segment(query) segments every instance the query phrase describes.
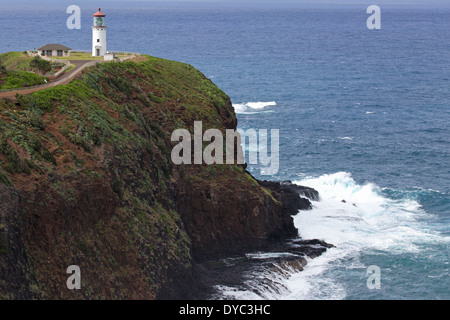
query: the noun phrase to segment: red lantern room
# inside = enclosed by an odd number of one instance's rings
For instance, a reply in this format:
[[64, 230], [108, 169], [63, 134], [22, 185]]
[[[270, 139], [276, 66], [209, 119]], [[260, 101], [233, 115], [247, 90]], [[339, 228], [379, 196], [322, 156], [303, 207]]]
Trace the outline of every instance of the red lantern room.
[[93, 15], [94, 19], [94, 26], [98, 27], [102, 27], [105, 26], [105, 18], [104, 18], [106, 15], [100, 11], [102, 9], [98, 8], [98, 12], [97, 12]]

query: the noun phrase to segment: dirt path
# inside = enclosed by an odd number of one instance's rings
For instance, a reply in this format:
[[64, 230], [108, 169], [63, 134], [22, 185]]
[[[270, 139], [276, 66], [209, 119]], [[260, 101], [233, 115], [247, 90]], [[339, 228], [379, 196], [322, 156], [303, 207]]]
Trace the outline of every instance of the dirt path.
[[63, 85], [67, 84], [77, 76], [81, 72], [87, 67], [92, 66], [98, 63], [103, 62], [98, 60], [70, 60], [71, 64], [75, 65], [75, 68], [68, 72], [64, 73], [57, 79], [49, 83], [36, 87], [28, 89], [27, 88], [23, 88], [12, 91], [4, 92], [0, 92], [0, 98], [8, 98], [16, 102], [16, 93], [23, 94], [28, 94], [48, 88], [53, 87], [59, 85]]

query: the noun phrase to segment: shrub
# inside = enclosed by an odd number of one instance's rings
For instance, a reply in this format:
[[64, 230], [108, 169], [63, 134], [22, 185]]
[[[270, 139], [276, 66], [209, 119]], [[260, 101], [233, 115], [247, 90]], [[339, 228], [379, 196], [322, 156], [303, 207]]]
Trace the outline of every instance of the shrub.
[[12, 71], [7, 73], [5, 78], [5, 83], [1, 87], [1, 89], [13, 89], [17, 88], [33, 86], [45, 84], [45, 78], [41, 76], [31, 72], [21, 71]]
[[26, 161], [24, 161], [19, 157], [17, 153], [14, 149], [8, 142], [6, 138], [7, 137], [0, 137], [0, 153], [1, 153], [7, 156], [8, 160], [8, 164], [6, 168], [6, 170], [10, 172], [11, 174], [18, 173], [23, 173], [30, 174], [31, 172]]
[[69, 140], [73, 143], [82, 147], [86, 152], [90, 152], [92, 151], [92, 147], [90, 143], [89, 135], [87, 133], [82, 136], [80, 134], [76, 133], [69, 133], [68, 136]]
[[17, 94], [16, 97], [18, 102], [23, 109], [29, 109], [38, 108], [43, 111], [52, 111], [52, 99], [50, 95], [52, 91], [43, 90], [30, 95], [25, 95]]
[[42, 147], [42, 145], [40, 141], [33, 135], [31, 135], [28, 140], [28, 146], [34, 150], [35, 151], [39, 153]]
[[45, 129], [45, 124], [42, 119], [42, 111], [36, 108], [32, 108], [31, 110], [25, 110], [19, 118], [20, 122], [32, 127], [34, 127], [43, 130]]
[[38, 56], [35, 56], [30, 63], [30, 67], [35, 70], [36, 70], [44, 74], [50, 72], [52, 69], [51, 63], [49, 61], [42, 59]]
[[11, 186], [12, 184], [5, 172], [0, 168], [0, 183], [1, 183], [7, 186]]
[[156, 103], [162, 103], [163, 101], [162, 99], [151, 92], [149, 92], [149, 97], [151, 100], [152, 101]]
[[52, 163], [55, 165], [57, 165], [56, 159], [54, 157], [50, 152], [49, 150], [44, 147], [42, 149], [42, 156], [45, 161]]

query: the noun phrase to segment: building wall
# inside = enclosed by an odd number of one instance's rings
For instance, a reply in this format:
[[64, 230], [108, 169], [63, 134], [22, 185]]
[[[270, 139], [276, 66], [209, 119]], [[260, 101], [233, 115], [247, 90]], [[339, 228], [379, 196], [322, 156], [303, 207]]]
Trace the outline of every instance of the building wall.
[[104, 55], [104, 61], [113, 61], [114, 59], [114, 54], [110, 53], [108, 53]]
[[[48, 50], [44, 51], [42, 50], [38, 50], [39, 55], [42, 56], [48, 56], [57, 57], [58, 55], [58, 50], [53, 50], [52, 49], [51, 54], [52, 55], [48, 54]], [[66, 57], [70, 56], [70, 52], [68, 51], [63, 51], [63, 55], [62, 56]]]

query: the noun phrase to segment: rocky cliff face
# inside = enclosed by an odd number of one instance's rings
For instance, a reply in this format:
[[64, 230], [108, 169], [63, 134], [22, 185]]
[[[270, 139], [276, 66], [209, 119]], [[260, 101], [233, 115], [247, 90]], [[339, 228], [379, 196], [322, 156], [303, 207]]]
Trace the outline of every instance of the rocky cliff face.
[[[206, 260], [260, 248], [272, 240], [296, 236], [297, 232], [291, 218], [292, 209], [271, 185], [257, 182], [241, 165], [173, 165], [170, 160], [171, 134], [175, 128], [186, 128], [192, 132], [194, 120], [203, 121], [203, 128], [236, 129], [237, 121], [229, 98], [198, 71], [189, 65], [142, 55], [131, 62], [101, 64], [88, 69], [68, 85], [51, 88], [26, 96], [18, 96], [18, 105], [0, 99], [0, 298], [49, 299], [144, 299], [189, 297], [192, 283], [196, 281], [195, 263]], [[71, 265], [79, 265], [82, 276], [82, 290], [68, 290], [66, 268]]]

